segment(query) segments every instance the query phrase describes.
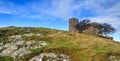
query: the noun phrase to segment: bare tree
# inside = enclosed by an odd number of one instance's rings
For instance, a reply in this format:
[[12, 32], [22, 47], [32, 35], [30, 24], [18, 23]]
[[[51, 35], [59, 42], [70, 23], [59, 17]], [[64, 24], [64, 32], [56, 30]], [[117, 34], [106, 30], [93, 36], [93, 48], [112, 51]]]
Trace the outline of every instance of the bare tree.
[[112, 34], [115, 32], [115, 28], [110, 25], [111, 24], [103, 23], [102, 26], [102, 33], [103, 35]]
[[87, 28], [88, 24], [90, 24], [91, 21], [89, 19], [85, 19], [85, 20], [79, 22], [77, 26], [75, 27], [81, 32]]
[[99, 31], [98, 32], [97, 34], [101, 35], [105, 35], [112, 34], [115, 32], [115, 28], [110, 25], [111, 24], [104, 23], [102, 24], [94, 22], [90, 23], [92, 22], [88, 19], [86, 19], [84, 20], [79, 22], [76, 27], [79, 31], [80, 32], [82, 33], [82, 31], [87, 29], [89, 26], [92, 26]]

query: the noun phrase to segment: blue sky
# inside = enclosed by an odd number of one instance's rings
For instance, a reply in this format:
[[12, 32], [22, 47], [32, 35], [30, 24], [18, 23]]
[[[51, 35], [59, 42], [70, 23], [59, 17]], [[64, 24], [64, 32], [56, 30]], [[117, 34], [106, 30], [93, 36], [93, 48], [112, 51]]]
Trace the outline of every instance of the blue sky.
[[75, 17], [81, 20], [85, 19], [89, 19], [93, 22], [106, 23], [110, 24], [117, 29], [117, 32], [113, 35], [112, 35], [116, 41], [120, 41], [120, 8], [120, 0], [0, 0], [0, 27], [13, 26], [23, 26], [42, 27], [53, 28], [55, 29], [68, 30], [68, 19], [72, 17]]

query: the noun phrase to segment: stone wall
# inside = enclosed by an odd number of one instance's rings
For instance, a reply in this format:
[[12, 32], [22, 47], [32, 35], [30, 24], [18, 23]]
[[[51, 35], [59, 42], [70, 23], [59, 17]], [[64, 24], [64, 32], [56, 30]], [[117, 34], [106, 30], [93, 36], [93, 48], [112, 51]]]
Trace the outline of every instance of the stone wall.
[[100, 30], [94, 27], [95, 26], [91, 26], [86, 29], [82, 31], [82, 33], [93, 34], [94, 34], [98, 35], [99, 31]]

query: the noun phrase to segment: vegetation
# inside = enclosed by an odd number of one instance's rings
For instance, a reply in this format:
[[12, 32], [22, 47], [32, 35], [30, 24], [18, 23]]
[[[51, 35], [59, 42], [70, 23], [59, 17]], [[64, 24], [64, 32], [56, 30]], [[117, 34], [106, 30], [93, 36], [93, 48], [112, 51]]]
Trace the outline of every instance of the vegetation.
[[[23, 59], [21, 60], [23, 61], [27, 61], [33, 57], [43, 52], [43, 53], [46, 52], [53, 52], [57, 54], [61, 54], [62, 53], [68, 55], [72, 60], [73, 61], [111, 61], [108, 59], [111, 55], [116, 56], [120, 56], [120, 52], [119, 45], [120, 47], [120, 42], [113, 41], [113, 40], [97, 36], [88, 34], [78, 33], [72, 33], [65, 31], [58, 30], [45, 28], [29, 28], [33, 30], [29, 30], [28, 32], [29, 27], [22, 27], [24, 28], [20, 27], [16, 27], [12, 28], [8, 28], [13, 31], [14, 31], [18, 31], [16, 33], [21, 35], [27, 33], [39, 33], [43, 34], [42, 37], [37, 37], [33, 36], [33, 38], [31, 35], [30, 39], [24, 38], [26, 40], [34, 40], [34, 39], [39, 41], [40, 40], [44, 40], [48, 42], [48, 45], [44, 47], [35, 49], [31, 49], [32, 53], [25, 55]], [[10, 60], [5, 60], [7, 59], [2, 57], [2, 59], [0, 61], [8, 61]], [[15, 35], [14, 32], [11, 35]], [[5, 34], [8, 36], [9, 36], [9, 35]], [[23, 29], [28, 29], [26, 30]], [[44, 60], [46, 59], [45, 57]], [[5, 41], [4, 39], [3, 41]]]
[[92, 24], [91, 21], [88, 19], [84, 19], [86, 20], [80, 21], [76, 27], [82, 34], [82, 30], [83, 31], [89, 27], [92, 26], [99, 31], [98, 34], [104, 35], [111, 34], [115, 32], [115, 28], [110, 25], [111, 24], [104, 23], [102, 24], [94, 22]]
[[89, 19], [85, 19], [85, 20], [79, 22], [77, 26], [76, 27], [82, 34], [82, 31], [86, 29], [90, 23], [91, 21]]
[[0, 55], [0, 61], [14, 61], [13, 58], [12, 58], [8, 56], [3, 56], [1, 57]]

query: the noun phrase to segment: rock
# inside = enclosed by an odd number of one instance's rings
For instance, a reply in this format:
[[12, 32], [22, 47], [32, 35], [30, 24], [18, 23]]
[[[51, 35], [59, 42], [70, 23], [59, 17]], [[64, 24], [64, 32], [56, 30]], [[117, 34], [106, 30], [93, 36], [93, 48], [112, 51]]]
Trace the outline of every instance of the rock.
[[54, 58], [58, 56], [54, 53], [41, 53], [40, 56], [43, 57], [45, 56], [50, 57], [54, 57]]
[[39, 33], [37, 33], [36, 36], [41, 36], [41, 34]]
[[23, 45], [25, 41], [15, 41], [17, 42], [12, 42], [4, 45], [4, 48], [8, 48], [12, 46]]
[[22, 40], [22, 36], [20, 35], [16, 35], [8, 37], [9, 41], [13, 41], [11, 42], [15, 41], [19, 41]]
[[4, 50], [0, 53], [1, 56], [8, 56], [14, 52], [18, 47], [16, 46], [10, 46], [10, 47]]
[[5, 44], [4, 47], [5, 48], [7, 48], [13, 46], [13, 43], [7, 43], [9, 44]]
[[[47, 44], [47, 42], [43, 41], [37, 41], [39, 42], [34, 42], [34, 46], [30, 46], [30, 48], [34, 49], [39, 48], [43, 46], [46, 46]], [[32, 44], [33, 44], [33, 43], [32, 42]]]
[[26, 41], [25, 43], [27, 46], [27, 48], [30, 48], [33, 43], [34, 45], [35, 41], [33, 40], [29, 41]]
[[11, 57], [15, 58], [13, 59], [17, 58], [24, 57], [22, 56], [30, 53], [32, 52], [27, 49], [23, 47], [24, 48], [21, 48], [13, 53], [12, 55], [11, 53]]
[[4, 45], [3, 44], [3, 43], [4, 42], [0, 43], [0, 46]]
[[109, 59], [111, 61], [120, 61], [120, 56], [116, 56], [113, 55], [109, 56], [108, 60]]
[[25, 41], [27, 42], [24, 44], [29, 45], [30, 45], [36, 42], [33, 40], [29, 41]]
[[7, 38], [15, 39], [19, 39], [23, 36], [19, 35], [14, 35]]
[[28, 33], [30, 34], [23, 34], [24, 36], [28, 36], [29, 37], [34, 35], [35, 36], [40, 36], [42, 34], [38, 33], [36, 34], [32, 33]]
[[[46, 46], [48, 43], [45, 41], [37, 41], [33, 40], [27, 41], [23, 40], [22, 36], [20, 35], [15, 35], [13, 36], [8, 37], [9, 41], [9, 42], [4, 45], [1, 43], [0, 45], [0, 49], [1, 53], [0, 51], [0, 56], [8, 56], [13, 57], [15, 61], [17, 60], [18, 61], [22, 58], [24, 57], [24, 55], [31, 53], [31, 51], [27, 50], [31, 48], [32, 49], [41, 48], [39, 47]], [[31, 36], [34, 34], [32, 33], [28, 34], [24, 34], [27, 36]], [[56, 55], [54, 54], [48, 54], [48, 56], [52, 57]], [[38, 34], [35, 34], [33, 35], [40, 36], [39, 32]], [[39, 60], [39, 61], [43, 59], [36, 59], [38, 61]]]
[[13, 44], [18, 45], [23, 45], [25, 41], [17, 41]]
[[48, 44], [44, 41], [39, 41], [38, 44], [44, 46]]
[[58, 57], [58, 54], [52, 53], [43, 53], [39, 54], [38, 56], [36, 56], [29, 60], [30, 61], [43, 61], [44, 58], [46, 61], [59, 61], [57, 60], [64, 61], [71, 61], [71, 59], [67, 56], [63, 54], [60, 54]]
[[33, 33], [28, 33], [30, 34], [22, 34], [25, 36], [29, 36], [27, 37], [32, 36], [33, 36]]
[[0, 46], [0, 52], [3, 48], [3, 46]]

